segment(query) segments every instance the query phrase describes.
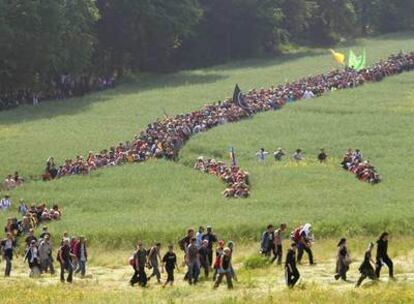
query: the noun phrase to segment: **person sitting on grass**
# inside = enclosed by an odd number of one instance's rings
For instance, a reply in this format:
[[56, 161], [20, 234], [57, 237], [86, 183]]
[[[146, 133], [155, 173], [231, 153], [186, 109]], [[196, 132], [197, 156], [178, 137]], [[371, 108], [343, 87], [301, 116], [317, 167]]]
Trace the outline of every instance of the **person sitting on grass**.
[[215, 282], [214, 287], [214, 288], [218, 288], [221, 283], [224, 276], [226, 277], [227, 285], [228, 289], [232, 289], [233, 288], [232, 277], [232, 273], [231, 268], [232, 270], [231, 261], [232, 256], [231, 253], [231, 249], [227, 247], [223, 249], [223, 254], [220, 260], [220, 265], [218, 269], [218, 276]]
[[3, 198], [0, 201], [0, 210], [6, 210], [10, 208], [12, 204], [12, 201], [9, 195], [7, 194], [5, 194]]
[[4, 189], [8, 190], [6, 191], [14, 189], [17, 185], [16, 181], [13, 178], [11, 174], [9, 175], [4, 179], [3, 184]]
[[168, 247], [168, 251], [164, 256], [162, 260], [162, 270], [166, 269], [167, 275], [167, 279], [164, 284], [163, 287], [164, 287], [168, 284], [173, 285], [174, 281], [174, 271], [175, 269], [179, 270], [178, 267], [176, 254], [174, 252], [174, 247], [171, 243]]
[[359, 268], [360, 274], [361, 274], [356, 284], [356, 287], [359, 287], [362, 283], [367, 277], [372, 280], [375, 281], [378, 279], [375, 274], [372, 258], [372, 249], [374, 248], [374, 244], [373, 243], [369, 243], [367, 251], [365, 252], [364, 259], [362, 263]]

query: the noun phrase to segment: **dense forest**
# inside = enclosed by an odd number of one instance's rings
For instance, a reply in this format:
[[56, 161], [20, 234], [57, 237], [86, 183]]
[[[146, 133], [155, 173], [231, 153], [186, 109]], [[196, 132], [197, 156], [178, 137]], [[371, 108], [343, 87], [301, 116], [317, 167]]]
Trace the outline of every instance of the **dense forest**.
[[70, 75], [71, 79], [89, 79], [97, 75], [121, 74], [127, 71], [148, 71], [163, 72], [192, 67], [209, 65], [235, 59], [279, 53], [285, 46], [332, 46], [344, 39], [410, 29], [414, 26], [414, 0], [408, 0], [0, 0], [0, 94], [18, 90], [34, 92], [47, 91], [62, 79], [62, 75]]

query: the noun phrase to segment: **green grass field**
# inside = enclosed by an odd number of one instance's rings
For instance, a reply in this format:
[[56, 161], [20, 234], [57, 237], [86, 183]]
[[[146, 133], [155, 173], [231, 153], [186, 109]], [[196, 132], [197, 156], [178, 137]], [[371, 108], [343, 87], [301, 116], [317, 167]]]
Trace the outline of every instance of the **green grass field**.
[[[16, 215], [18, 199], [22, 197], [29, 201], [58, 202], [64, 211], [63, 219], [50, 225], [52, 233], [59, 236], [65, 229], [74, 234], [85, 234], [93, 248], [103, 250], [115, 248], [129, 252], [133, 243], [139, 239], [149, 242], [155, 240], [176, 241], [188, 227], [211, 223], [220, 236], [246, 242], [257, 238], [268, 223], [288, 222], [289, 227], [308, 221], [312, 223], [317, 238], [348, 236], [374, 236], [387, 229], [395, 235], [408, 235], [413, 232], [414, 210], [412, 206], [414, 195], [413, 142], [414, 122], [414, 73], [404, 73], [381, 82], [350, 90], [338, 91], [317, 99], [288, 105], [280, 111], [260, 114], [249, 120], [220, 127], [192, 138], [181, 152], [179, 162], [151, 161], [142, 164], [99, 170], [86, 177], [76, 176], [50, 182], [32, 181], [11, 193], [14, 203], [12, 211], [0, 214], [0, 222], [4, 222], [7, 216]], [[235, 82], [243, 89], [266, 87], [336, 68], [327, 50], [307, 50], [275, 59], [249, 60], [200, 70], [186, 71], [168, 75], [144, 75], [132, 80], [116, 89], [76, 99], [43, 103], [37, 107], [24, 106], [11, 111], [0, 112], [0, 177], [18, 170], [23, 176], [41, 175], [48, 156], [54, 156], [59, 164], [65, 158], [103, 149], [119, 142], [132, 139], [135, 133], [167, 112], [172, 115], [198, 109], [205, 103], [211, 103], [231, 95]], [[229, 200], [220, 195], [225, 186], [218, 179], [193, 171], [192, 166], [198, 155], [229, 161], [227, 150], [230, 145], [235, 145], [240, 166], [249, 172], [252, 184], [251, 197], [245, 200]], [[338, 166], [342, 155], [348, 147], [359, 148], [383, 176], [383, 183], [373, 186], [361, 182]], [[352, 48], [366, 47], [370, 63], [402, 50], [414, 51], [414, 35], [409, 33], [359, 41]], [[306, 162], [296, 165], [287, 160], [276, 164], [269, 158], [265, 164], [257, 163], [254, 154], [261, 146], [272, 152], [281, 145], [291, 154], [298, 146], [305, 151]], [[335, 288], [317, 287], [288, 293], [283, 290], [282, 299], [293, 303], [319, 297], [314, 303], [325, 302], [333, 297], [339, 301]], [[96, 292], [95, 302], [101, 302], [113, 295], [113, 301], [133, 301], [133, 296], [109, 289], [100, 294], [96, 291], [100, 286], [79, 285], [73, 295], [84, 302], [89, 291]], [[265, 303], [278, 302], [272, 292], [244, 293], [239, 290], [237, 296], [221, 294], [211, 302], [240, 303], [249, 302], [257, 296]], [[414, 296], [408, 287], [390, 286], [390, 296], [400, 295], [403, 303]], [[314, 160], [320, 147], [326, 148], [330, 158], [328, 164], [322, 166]], [[343, 297], [350, 302], [368, 300], [368, 294], [350, 292]], [[192, 294], [188, 289], [178, 289], [176, 296], [180, 299]], [[119, 266], [127, 263], [119, 256], [108, 265]], [[51, 295], [62, 296], [67, 292], [59, 288], [51, 290]], [[159, 295], [152, 293], [145, 299], [156, 304]], [[380, 299], [381, 291], [369, 291], [375, 299]], [[43, 288], [33, 289], [33, 293], [42, 293]], [[7, 288], [7, 284], [0, 283], [0, 289]]]

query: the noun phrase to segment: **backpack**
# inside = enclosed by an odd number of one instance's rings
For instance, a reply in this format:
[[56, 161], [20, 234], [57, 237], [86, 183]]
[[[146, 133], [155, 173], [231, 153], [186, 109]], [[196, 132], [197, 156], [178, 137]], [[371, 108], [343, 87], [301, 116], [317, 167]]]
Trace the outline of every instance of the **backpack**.
[[136, 264], [135, 266], [135, 259], [134, 255], [131, 255], [128, 260], [128, 264], [134, 268], [135, 268]]
[[291, 236], [292, 240], [296, 242], [300, 241], [301, 237], [300, 232], [302, 230], [303, 226], [300, 226], [298, 227], [294, 229], [296, 230], [292, 231]]

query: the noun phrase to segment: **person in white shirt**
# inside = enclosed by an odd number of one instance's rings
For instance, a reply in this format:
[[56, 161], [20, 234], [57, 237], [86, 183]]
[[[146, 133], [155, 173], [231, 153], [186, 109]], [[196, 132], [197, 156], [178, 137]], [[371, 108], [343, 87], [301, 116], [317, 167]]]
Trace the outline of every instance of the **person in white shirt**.
[[262, 148], [256, 153], [256, 155], [259, 161], [265, 161], [266, 157], [266, 156], [270, 153], [264, 150], [266, 149]]
[[12, 202], [9, 196], [9, 195], [6, 194], [3, 199], [0, 200], [0, 209], [5, 210], [3, 209], [7, 209], [11, 207]]
[[313, 92], [308, 88], [304, 91], [303, 98], [304, 99], [310, 99], [314, 97], [315, 96]]

